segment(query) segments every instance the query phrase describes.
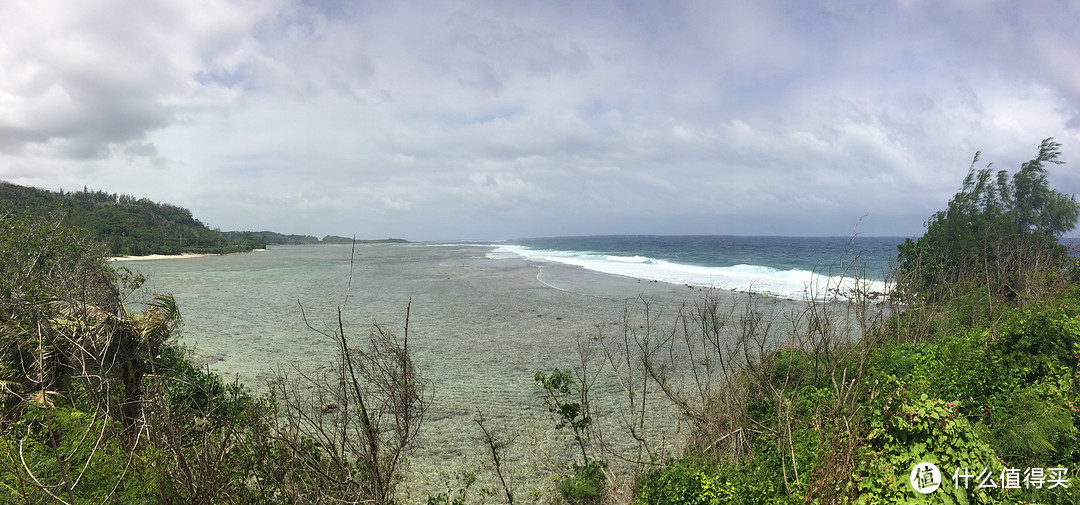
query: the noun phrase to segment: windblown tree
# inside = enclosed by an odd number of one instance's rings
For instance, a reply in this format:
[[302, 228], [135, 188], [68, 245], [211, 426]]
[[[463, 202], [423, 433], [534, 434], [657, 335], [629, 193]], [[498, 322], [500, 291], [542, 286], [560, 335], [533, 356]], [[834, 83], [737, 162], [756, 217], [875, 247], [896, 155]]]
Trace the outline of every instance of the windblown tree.
[[993, 302], [1022, 302], [1041, 293], [1045, 283], [1064, 267], [1068, 259], [1066, 249], [1057, 240], [1076, 226], [1080, 208], [1074, 197], [1050, 188], [1046, 168], [1048, 164], [1062, 164], [1059, 143], [1048, 137], [1040, 144], [1038, 156], [1024, 163], [1012, 176], [1005, 169], [993, 173], [991, 165], [978, 170], [974, 167], [980, 159], [977, 153], [959, 192], [954, 195], [945, 210], [936, 213], [928, 220], [926, 233], [916, 241], [909, 239], [899, 247], [900, 291], [914, 300], [941, 301], [965, 292], [980, 290]]
[[[120, 452], [133, 450], [145, 429], [143, 377], [180, 319], [172, 296], [156, 294], [138, 314], [127, 311], [120, 293], [139, 285], [141, 277], [115, 271], [106, 262], [105, 248], [85, 232], [64, 226], [59, 215], [27, 215], [0, 214], [0, 401], [0, 473], [10, 476], [6, 481], [7, 498], [46, 495], [60, 503], [82, 503], [88, 492], [102, 502], [115, 495], [134, 460]], [[110, 488], [104, 499], [98, 492]]]
[[[142, 377], [146, 366], [168, 338], [180, 319], [175, 302], [170, 295], [155, 295], [142, 312], [132, 313], [126, 309], [116, 284], [120, 275], [106, 264], [104, 248], [84, 232], [64, 227], [59, 216], [44, 217], [0, 215], [0, 225], [4, 228], [0, 240], [0, 307], [4, 310], [0, 323], [0, 378], [13, 395], [64, 396], [69, 403], [76, 401], [75, 392], [85, 395], [130, 430], [140, 415]], [[127, 283], [139, 284], [141, 279], [130, 276]], [[122, 392], [118, 398], [112, 391]]]
[[57, 310], [61, 307], [71, 316], [90, 306], [111, 313], [118, 308], [118, 297], [105, 269], [103, 248], [80, 233], [62, 226], [59, 217], [16, 216], [8, 214], [0, 216], [0, 307], [4, 311], [0, 323], [0, 348], [3, 354], [0, 364], [0, 380], [5, 380], [10, 393], [34, 391], [68, 391], [75, 365], [56, 331]]

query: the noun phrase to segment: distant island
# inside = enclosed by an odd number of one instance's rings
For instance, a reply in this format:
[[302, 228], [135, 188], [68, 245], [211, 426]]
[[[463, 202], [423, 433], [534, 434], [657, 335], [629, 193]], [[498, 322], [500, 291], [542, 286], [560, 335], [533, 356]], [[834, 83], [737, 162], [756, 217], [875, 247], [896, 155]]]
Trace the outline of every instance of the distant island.
[[[0, 215], [32, 214], [36, 215], [59, 214], [67, 226], [85, 229], [94, 237], [106, 245], [109, 253], [115, 256], [175, 255], [187, 253], [208, 254], [224, 254], [262, 249], [270, 245], [331, 244], [353, 244], [353, 238], [328, 235], [321, 240], [315, 236], [287, 234], [269, 231], [224, 231], [212, 229], [193, 217], [191, 211], [182, 207], [127, 195], [90, 190], [85, 187], [79, 192], [52, 191], [0, 181]], [[408, 243], [403, 239], [390, 238], [379, 240], [357, 240], [356, 243]]]

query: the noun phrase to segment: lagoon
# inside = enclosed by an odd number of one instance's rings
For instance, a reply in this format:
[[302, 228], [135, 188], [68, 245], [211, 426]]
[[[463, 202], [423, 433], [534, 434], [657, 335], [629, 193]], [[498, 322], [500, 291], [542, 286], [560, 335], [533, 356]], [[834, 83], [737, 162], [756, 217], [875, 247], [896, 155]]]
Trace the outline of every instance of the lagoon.
[[[479, 410], [501, 432], [519, 436], [508, 456], [524, 484], [539, 488], [548, 466], [574, 455], [564, 433], [555, 433], [552, 416], [542, 407], [543, 392], [534, 382], [535, 372], [580, 368], [579, 342], [594, 349], [613, 336], [621, 337], [620, 323], [626, 309], [636, 310], [645, 299], [661, 324], [671, 325], [680, 308], [698, 302], [708, 288], [660, 282], [593, 271], [571, 264], [495, 254], [496, 247], [485, 244], [374, 244], [352, 247], [348, 245], [281, 246], [251, 254], [140, 261], [123, 265], [147, 276], [145, 291], [174, 294], [184, 319], [179, 341], [189, 348], [195, 361], [228, 379], [236, 379], [260, 394], [278, 370], [312, 370], [335, 359], [336, 343], [308, 327], [327, 328], [336, 323], [336, 308], [349, 296], [343, 312], [349, 340], [359, 344], [375, 322], [401, 336], [410, 300], [409, 339], [415, 364], [434, 397], [411, 463], [413, 492], [421, 496], [444, 485], [445, 475], [487, 461], [473, 418]], [[616, 445], [631, 446], [622, 433], [624, 395], [613, 374], [600, 374], [594, 387], [602, 425]], [[799, 302], [754, 294], [720, 291], [729, 304], [750, 297], [774, 314], [799, 309]], [[677, 446], [675, 411], [656, 401], [649, 420], [657, 434], [666, 429], [670, 448]]]

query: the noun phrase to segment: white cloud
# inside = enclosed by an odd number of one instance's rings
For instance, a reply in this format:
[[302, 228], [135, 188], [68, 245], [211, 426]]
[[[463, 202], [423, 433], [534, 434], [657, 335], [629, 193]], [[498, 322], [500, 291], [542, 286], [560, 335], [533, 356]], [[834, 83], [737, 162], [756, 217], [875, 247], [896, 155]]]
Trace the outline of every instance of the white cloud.
[[[554, 233], [845, 233], [866, 212], [871, 233], [911, 233], [954, 192], [976, 149], [1005, 169], [1031, 156], [1042, 137], [1058, 136], [1068, 161], [1080, 153], [1080, 41], [1071, 35], [1079, 15], [1074, 4], [1008, 6], [961, 2], [851, 3], [711, 2], [666, 3], [482, 2], [116, 1], [0, 3], [0, 17], [8, 21], [0, 39], [0, 178], [55, 189], [87, 186], [187, 205], [202, 220], [223, 228], [268, 228], [286, 232], [390, 235], [420, 238], [515, 236]], [[1080, 177], [1052, 175], [1068, 193], [1078, 191]]]

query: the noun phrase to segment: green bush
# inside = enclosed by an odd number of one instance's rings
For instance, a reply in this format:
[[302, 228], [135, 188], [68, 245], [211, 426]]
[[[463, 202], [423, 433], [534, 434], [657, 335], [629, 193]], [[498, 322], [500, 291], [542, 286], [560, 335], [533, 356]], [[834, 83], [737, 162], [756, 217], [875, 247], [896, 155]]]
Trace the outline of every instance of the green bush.
[[856, 503], [923, 503], [925, 497], [914, 490], [909, 483], [910, 472], [918, 463], [927, 462], [938, 465], [942, 474], [942, 487], [934, 494], [947, 503], [995, 503], [998, 497], [984, 488], [955, 486], [950, 480], [954, 470], [968, 468], [978, 471], [985, 467], [994, 472], [999, 472], [1003, 466], [991, 447], [983, 440], [965, 417], [961, 415], [956, 403], [929, 397], [925, 394], [917, 395], [902, 387], [895, 390], [876, 405], [868, 420], [870, 429], [865, 453], [855, 475]]
[[607, 467], [603, 462], [592, 461], [583, 465], [575, 467], [574, 475], [563, 478], [558, 482], [557, 489], [559, 495], [565, 503], [577, 505], [599, 503], [605, 494], [606, 484], [606, 477], [604, 471]]
[[164, 345], [154, 361], [155, 374], [148, 388], [156, 393], [148, 406], [150, 427], [148, 441], [166, 455], [152, 462], [173, 478], [164, 480], [157, 492], [159, 501], [174, 503], [238, 503], [257, 502], [264, 498], [265, 488], [275, 474], [280, 475], [289, 455], [278, 453], [269, 436], [273, 414], [273, 405], [268, 398], [255, 396], [237, 383], [226, 383], [217, 375], [196, 367], [184, 357], [184, 350], [174, 345]]
[[1070, 376], [1076, 374], [1080, 353], [1080, 304], [1075, 297], [1066, 295], [1046, 299], [1031, 306], [1013, 311], [998, 330], [999, 337], [994, 350], [1005, 358], [1009, 373], [1026, 382], [1038, 381], [1049, 376]]
[[879, 381], [895, 383], [924, 392], [933, 397], [956, 403], [962, 413], [973, 421], [982, 417], [989, 399], [1015, 387], [1016, 381], [1011, 375], [1002, 372], [1004, 365], [1001, 356], [991, 351], [988, 332], [984, 330], [970, 330], [963, 333], [943, 336], [932, 342], [898, 344], [883, 348], [874, 355], [875, 375]]
[[672, 462], [666, 467], [650, 474], [640, 483], [636, 495], [635, 505], [709, 505], [728, 502], [735, 498], [737, 491], [734, 484], [719, 475], [715, 466], [692, 458], [685, 458]]
[[719, 464], [698, 456], [689, 456], [670, 461], [668, 465], [647, 475], [639, 484], [636, 491], [634, 505], [707, 505], [794, 504], [804, 502], [800, 493], [787, 494], [782, 481], [778, 482], [775, 475], [769, 475], [780, 467], [753, 460], [742, 466]]
[[1074, 464], [1080, 461], [1080, 397], [1078, 364], [1080, 353], [1080, 303], [1074, 289], [1061, 295], [1045, 299], [1029, 307], [1013, 310], [998, 328], [999, 337], [990, 347], [990, 353], [1004, 364], [997, 373], [1013, 377], [1017, 386], [1010, 390], [1002, 391], [985, 404], [984, 421], [996, 448], [1008, 461], [1029, 464]]
[[197, 418], [204, 418], [215, 426], [237, 425], [252, 426], [261, 421], [266, 411], [271, 408], [268, 398], [255, 396], [244, 386], [236, 382], [227, 383], [218, 375], [194, 366], [186, 357], [183, 349], [174, 344], [166, 344], [161, 349], [153, 364], [158, 373], [156, 377], [172, 412], [191, 421]]
[[[991, 450], [1002, 466], [1021, 469], [1059, 467], [1075, 468], [1080, 459], [1080, 399], [1077, 395], [1077, 357], [1080, 353], [1080, 308], [1075, 288], [1025, 306], [1003, 311], [996, 329], [977, 328], [958, 333], [941, 335], [928, 342], [891, 345], [874, 354], [874, 373], [880, 390], [898, 389], [906, 392], [881, 405], [881, 418], [873, 417], [878, 430], [872, 438], [884, 462], [892, 459], [896, 477], [868, 476], [859, 485], [880, 492], [884, 489], [903, 491], [904, 466], [914, 464], [917, 455], [902, 452], [922, 449], [925, 460], [938, 463], [936, 451], [957, 454], [982, 444]], [[1018, 499], [1069, 504], [1073, 492], [1060, 489], [1027, 489], [1007, 494], [999, 493], [987, 498]], [[968, 425], [936, 422], [929, 422], [932, 413], [942, 419], [939, 409], [942, 402], [961, 415]], [[900, 401], [909, 415], [897, 417], [894, 402]], [[896, 437], [890, 450], [882, 437]], [[912, 400], [915, 390], [921, 394], [919, 400]]]
[[1042, 384], [1036, 384], [994, 397], [988, 402], [985, 413], [980, 425], [985, 430], [985, 437], [1001, 458], [1012, 466], [1025, 467], [1057, 466], [1073, 463], [1077, 454], [1077, 431], [1074, 419], [1074, 412], [1066, 407], [1056, 393]]
[[39, 403], [35, 405], [26, 404], [21, 418], [10, 426], [5, 437], [0, 438], [0, 499], [1, 503], [58, 503], [39, 487], [30, 483], [36, 481], [49, 488], [52, 493], [66, 500], [73, 496], [76, 503], [149, 503], [154, 485], [162, 477], [143, 465], [120, 447], [120, 424], [110, 419], [67, 407], [45, 407]]

